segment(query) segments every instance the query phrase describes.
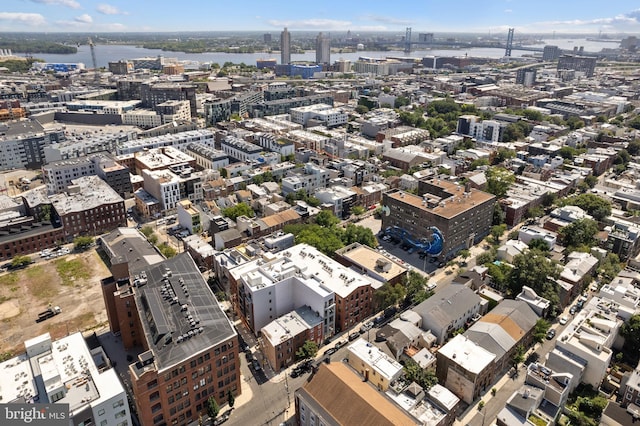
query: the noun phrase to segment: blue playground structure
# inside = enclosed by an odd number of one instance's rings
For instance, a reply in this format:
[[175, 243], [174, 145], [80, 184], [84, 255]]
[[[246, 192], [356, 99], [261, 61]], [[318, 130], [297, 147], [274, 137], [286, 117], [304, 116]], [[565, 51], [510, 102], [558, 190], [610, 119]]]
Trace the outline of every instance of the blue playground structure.
[[437, 256], [442, 252], [444, 244], [444, 238], [440, 230], [436, 227], [430, 227], [432, 234], [431, 239], [424, 238], [418, 239], [413, 237], [406, 229], [396, 226], [386, 227], [384, 231], [385, 235], [388, 235], [393, 238], [398, 240], [405, 244], [409, 245], [420, 251], [432, 256]]

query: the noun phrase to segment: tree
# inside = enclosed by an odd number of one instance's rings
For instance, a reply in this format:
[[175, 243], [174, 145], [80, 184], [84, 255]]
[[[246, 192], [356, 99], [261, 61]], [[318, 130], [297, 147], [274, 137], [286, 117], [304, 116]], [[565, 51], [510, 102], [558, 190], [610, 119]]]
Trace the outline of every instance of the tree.
[[497, 152], [493, 158], [492, 164], [494, 165], [501, 164], [507, 160], [515, 157], [516, 155], [517, 154], [513, 151], [506, 148], [500, 148]]
[[12, 259], [11, 264], [10, 263], [11, 268], [18, 268], [23, 267], [32, 263], [32, 258], [26, 255], [17, 255]]
[[437, 377], [432, 369], [424, 369], [417, 363], [411, 359], [408, 359], [405, 363], [403, 368], [404, 374], [407, 380], [417, 383], [420, 386], [426, 391], [433, 387], [437, 382]]
[[376, 302], [379, 309], [385, 309], [391, 306], [395, 306], [406, 296], [406, 291], [402, 284], [398, 283], [394, 285], [389, 283], [386, 283], [374, 293], [374, 298]]
[[544, 253], [549, 252], [550, 248], [548, 244], [544, 239], [540, 238], [535, 238], [530, 241], [528, 245], [529, 249], [534, 249]]
[[145, 226], [143, 226], [140, 230], [140, 232], [148, 238], [153, 232], [153, 228], [151, 226], [147, 225]]
[[500, 243], [500, 239], [506, 230], [507, 228], [506, 224], [503, 224], [499, 225], [495, 225], [491, 227], [491, 229], [490, 233], [494, 240], [494, 244], [496, 244], [496, 245]]
[[369, 108], [367, 106], [363, 105], [358, 105], [357, 107], [356, 105], [355, 111], [359, 114], [366, 114], [368, 111], [369, 113]]
[[587, 175], [589, 176], [585, 177], [584, 182], [590, 189], [593, 189], [597, 183], [598, 182], [598, 178], [597, 177], [592, 175]]
[[492, 262], [486, 263], [488, 271], [487, 271], [492, 280], [493, 286], [499, 290], [504, 291], [507, 287], [511, 271], [511, 267], [507, 264], [503, 262], [501, 262], [498, 264]]
[[600, 267], [598, 271], [602, 278], [602, 281], [607, 282], [611, 282], [623, 268], [623, 264], [621, 264], [619, 257], [613, 253], [608, 253], [604, 260], [601, 262]]
[[338, 224], [341, 221], [333, 213], [327, 210], [323, 210], [318, 213], [315, 219], [316, 224], [326, 228], [330, 228]]
[[621, 335], [625, 338], [623, 349], [623, 353], [627, 354], [627, 356], [631, 356], [633, 361], [637, 362], [638, 356], [640, 353], [640, 315], [633, 315], [621, 326]]
[[314, 358], [318, 351], [318, 345], [314, 341], [308, 340], [296, 351], [296, 357], [301, 360], [304, 359]]
[[255, 213], [251, 207], [245, 203], [241, 202], [233, 206], [223, 209], [222, 212], [225, 217], [228, 217], [233, 220], [240, 216], [246, 216], [250, 218], [254, 217]]
[[546, 320], [541, 318], [536, 321], [533, 335], [534, 341], [538, 343], [543, 342], [550, 327], [550, 323]]
[[567, 126], [572, 130], [576, 130], [581, 128], [585, 126], [585, 122], [576, 116], [570, 116], [566, 121]]
[[216, 400], [213, 396], [210, 396], [207, 401], [207, 410], [208, 414], [211, 419], [215, 420], [220, 410]]
[[497, 197], [504, 197], [508, 189], [515, 181], [515, 175], [510, 171], [502, 167], [490, 167], [485, 173], [487, 181], [487, 191]]
[[94, 241], [93, 237], [89, 236], [79, 236], [75, 238], [74, 238], [73, 242], [74, 244], [74, 248], [77, 250], [82, 250], [87, 248], [92, 245]]
[[469, 258], [471, 254], [469, 250], [467, 249], [463, 249], [458, 252], [458, 256], [462, 259], [462, 263], [465, 264], [467, 259]]
[[359, 216], [363, 214], [366, 211], [364, 207], [360, 206], [353, 206], [351, 209], [351, 213], [355, 215], [355, 216]]
[[403, 280], [403, 284], [405, 287], [406, 292], [405, 301], [408, 304], [418, 304], [425, 300], [433, 294], [426, 289], [427, 279], [422, 275], [414, 271], [410, 271]]
[[157, 247], [161, 254], [167, 259], [175, 256], [177, 253], [176, 249], [170, 246], [166, 243], [163, 243], [158, 246]]
[[525, 253], [515, 256], [512, 263], [513, 267], [509, 277], [509, 291], [512, 296], [519, 294], [524, 286], [530, 287], [539, 295], [548, 299], [554, 307], [559, 303], [558, 292], [558, 285], [555, 281], [559, 276], [559, 272], [556, 263], [545, 257], [545, 253], [535, 249], [530, 249]]
[[505, 214], [501, 207], [499, 202], [495, 202], [494, 205], [492, 221], [492, 225], [500, 225], [504, 223], [505, 219]]
[[544, 215], [544, 211], [542, 207], [538, 206], [536, 206], [528, 209], [526, 213], [526, 217], [529, 218], [536, 218], [541, 217]]
[[598, 231], [597, 223], [591, 219], [581, 219], [576, 221], [575, 221], [561, 229], [559, 234], [565, 246], [572, 248], [576, 248], [580, 246], [592, 246], [595, 239], [594, 238]]
[[158, 235], [152, 232], [147, 238], [150, 243], [154, 245], [156, 245], [158, 241]]
[[628, 153], [632, 156], [636, 156], [636, 155], [640, 154], [640, 140], [637, 139], [629, 143], [626, 149]]
[[264, 178], [263, 175], [255, 175], [252, 179], [252, 183], [256, 185], [260, 185], [264, 182]]
[[233, 407], [235, 403], [235, 398], [231, 391], [229, 390], [228, 389], [227, 395], [227, 399], [229, 407], [233, 408]]
[[476, 257], [476, 264], [479, 265], [486, 265], [490, 263], [493, 263], [496, 259], [496, 252], [493, 248], [489, 250], [484, 252], [480, 254]]
[[572, 205], [580, 207], [593, 217], [595, 220], [600, 221], [611, 214], [611, 203], [607, 200], [591, 193], [585, 193], [587, 194], [582, 194], [571, 197], [564, 200], [563, 205]]
[[303, 243], [308, 244], [316, 248], [323, 253], [331, 257], [336, 253], [334, 252], [345, 246], [342, 239], [344, 229], [335, 226], [330, 228], [323, 227], [316, 224], [309, 224], [307, 225], [289, 225], [285, 226], [284, 231], [293, 233], [297, 244]]
[[357, 242], [364, 245], [374, 248], [377, 246], [377, 241], [371, 229], [361, 226], [352, 224], [348, 224], [345, 230], [341, 235], [343, 243], [347, 245]]
[[517, 345], [514, 353], [512, 357], [512, 363], [514, 364], [514, 368], [517, 370], [520, 364], [525, 361], [525, 356], [526, 350], [522, 344], [518, 344], [520, 345]]
[[394, 108], [398, 109], [404, 106], [406, 106], [410, 104], [410, 99], [404, 96], [397, 96], [394, 103]]

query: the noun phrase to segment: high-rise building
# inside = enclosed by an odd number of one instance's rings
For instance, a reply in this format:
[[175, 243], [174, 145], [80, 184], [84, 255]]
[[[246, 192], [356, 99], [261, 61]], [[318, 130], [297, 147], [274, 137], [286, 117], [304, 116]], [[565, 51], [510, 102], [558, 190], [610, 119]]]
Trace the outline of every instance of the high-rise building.
[[271, 43], [272, 41], [272, 35], [270, 33], [267, 33], [263, 34], [263, 39], [264, 43]]
[[321, 64], [330, 64], [330, 38], [326, 36], [325, 37], [321, 31], [316, 38], [316, 63]]
[[558, 46], [550, 45], [546, 45], [545, 47], [544, 45], [543, 56], [543, 60], [546, 61], [554, 61], [558, 59], [561, 53], [561, 51]]
[[522, 68], [517, 70], [516, 77], [516, 84], [521, 84], [528, 87], [535, 85], [536, 77], [537, 73], [535, 68]]
[[558, 58], [557, 70], [572, 70], [584, 73], [586, 77], [593, 77], [597, 59], [596, 57], [592, 57], [577, 55], [563, 55]]
[[286, 27], [285, 27], [280, 36], [281, 58], [281, 64], [289, 64], [291, 61], [291, 38], [289, 33]]

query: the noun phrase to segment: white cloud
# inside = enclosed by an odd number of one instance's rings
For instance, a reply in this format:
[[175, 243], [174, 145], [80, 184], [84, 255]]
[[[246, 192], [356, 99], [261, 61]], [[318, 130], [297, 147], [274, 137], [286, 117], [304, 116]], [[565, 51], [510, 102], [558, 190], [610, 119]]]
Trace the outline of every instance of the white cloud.
[[575, 32], [584, 31], [597, 31], [603, 29], [609, 29], [621, 32], [636, 32], [640, 31], [640, 8], [627, 13], [621, 14], [611, 17], [606, 17], [590, 19], [558, 20], [556, 21], [545, 21], [526, 25], [522, 30], [534, 32], [549, 31]]
[[289, 21], [273, 20], [269, 20], [268, 23], [273, 26], [278, 28], [285, 27], [295, 29], [314, 29], [337, 30], [347, 30], [352, 24], [352, 22], [346, 21], [327, 19], [307, 19], [305, 20], [295, 20]]
[[16, 23], [25, 24], [29, 26], [41, 26], [46, 24], [46, 20], [41, 14], [33, 13], [24, 13], [4, 12], [0, 12], [0, 21], [7, 21], [12, 23]]
[[98, 12], [107, 15], [127, 15], [128, 13], [129, 12], [122, 11], [117, 8], [117, 7], [107, 4], [99, 4], [96, 9]]
[[81, 8], [80, 4], [75, 0], [31, 0], [32, 2], [37, 3], [51, 5], [58, 5], [65, 6], [70, 8], [77, 9]]
[[83, 14], [74, 18], [75, 21], [80, 23], [84, 23], [88, 24], [93, 22], [93, 20], [91, 16], [87, 14]]
[[386, 16], [372, 15], [364, 15], [360, 20], [366, 21], [370, 21], [379, 22], [384, 24], [399, 25], [411, 25], [415, 23], [415, 21], [404, 19], [400, 19]]

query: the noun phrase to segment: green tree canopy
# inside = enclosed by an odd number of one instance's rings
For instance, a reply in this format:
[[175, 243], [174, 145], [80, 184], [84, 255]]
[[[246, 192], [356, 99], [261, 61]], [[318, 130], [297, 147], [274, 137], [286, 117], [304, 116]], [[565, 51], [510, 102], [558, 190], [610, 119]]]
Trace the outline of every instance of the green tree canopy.
[[207, 412], [211, 419], [215, 419], [219, 413], [220, 409], [215, 398], [212, 396], [210, 396], [207, 401]]
[[246, 216], [250, 218], [254, 217], [255, 213], [251, 207], [245, 203], [241, 202], [233, 206], [223, 209], [222, 212], [225, 217], [229, 217], [230, 219], [235, 220], [240, 216]]
[[541, 318], [536, 321], [533, 335], [534, 341], [539, 343], [543, 342], [550, 327], [550, 323], [546, 320]]
[[94, 240], [92, 236], [79, 236], [75, 238], [74, 238], [73, 242], [74, 246], [75, 249], [80, 250], [84, 249], [92, 245]]
[[561, 229], [559, 234], [563, 242], [566, 247], [574, 248], [574, 249], [580, 246], [592, 246], [595, 240], [595, 236], [598, 231], [597, 223], [591, 219], [581, 219], [576, 221], [575, 221]]
[[432, 369], [427, 369], [423, 368], [417, 363], [411, 359], [410, 359], [405, 362], [403, 370], [406, 378], [410, 381], [416, 383], [424, 389], [428, 390], [436, 384], [437, 384], [437, 377]]
[[296, 351], [296, 358], [300, 360], [314, 358], [318, 351], [318, 345], [314, 341], [308, 340]]
[[515, 256], [513, 260], [513, 268], [509, 276], [509, 292], [513, 297], [522, 291], [523, 286], [527, 286], [531, 288], [539, 295], [548, 299], [555, 308], [559, 302], [558, 293], [558, 286], [555, 281], [559, 276], [559, 270], [556, 263], [547, 258], [544, 252], [534, 249], [530, 249], [525, 253]]
[[356, 225], [350, 223], [346, 227], [345, 232], [341, 235], [344, 244], [347, 245], [357, 242], [361, 244], [366, 245], [373, 248], [377, 246], [377, 241], [371, 229], [362, 226]]
[[572, 205], [580, 207], [593, 217], [595, 220], [600, 221], [611, 214], [611, 203], [607, 200], [595, 194], [589, 193], [581, 194], [565, 199], [562, 204], [565, 205]]
[[406, 290], [402, 284], [398, 283], [394, 285], [389, 283], [386, 283], [374, 293], [374, 298], [379, 309], [386, 309], [387, 307], [399, 305], [397, 304], [406, 297]]
[[338, 224], [340, 221], [331, 211], [325, 210], [321, 210], [318, 214], [315, 219], [316, 224], [326, 228], [330, 228]]
[[515, 181], [515, 175], [510, 171], [502, 167], [490, 167], [485, 173], [487, 180], [487, 191], [497, 197], [504, 197], [506, 194], [508, 189]]
[[638, 357], [640, 356], [640, 315], [633, 315], [621, 326], [621, 336], [625, 338], [623, 350], [627, 357], [631, 357], [637, 364]]

